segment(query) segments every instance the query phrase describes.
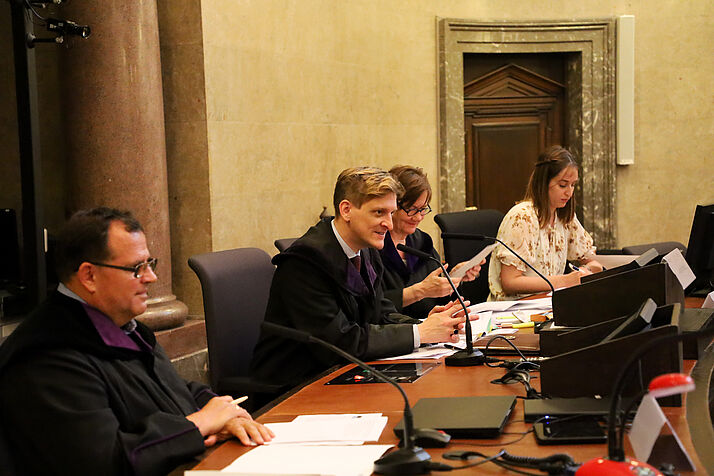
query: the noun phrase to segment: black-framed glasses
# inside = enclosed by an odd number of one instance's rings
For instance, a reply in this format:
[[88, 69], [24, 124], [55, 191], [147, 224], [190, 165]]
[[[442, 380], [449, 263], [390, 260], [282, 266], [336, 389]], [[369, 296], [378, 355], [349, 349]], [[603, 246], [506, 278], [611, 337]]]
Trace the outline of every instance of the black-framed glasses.
[[400, 207], [410, 217], [415, 215], [418, 213], [423, 216], [424, 216], [432, 212], [430, 205], [426, 205], [425, 207], [419, 208], [413, 208], [415, 207], [408, 208]]
[[149, 267], [150, 267], [152, 271], [155, 271], [157, 265], [158, 259], [156, 258], [149, 258], [149, 259], [136, 265], [132, 267], [128, 267], [96, 262], [90, 261], [88, 262], [96, 266], [111, 268], [127, 271], [129, 271], [133, 273], [134, 278], [141, 278]]

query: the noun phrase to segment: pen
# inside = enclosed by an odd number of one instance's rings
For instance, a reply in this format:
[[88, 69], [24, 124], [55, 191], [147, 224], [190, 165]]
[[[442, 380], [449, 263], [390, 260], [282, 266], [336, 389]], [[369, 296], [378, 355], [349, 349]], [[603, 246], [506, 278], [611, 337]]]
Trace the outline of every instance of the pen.
[[580, 268], [576, 266], [571, 263], [568, 263], [570, 267], [573, 271], [580, 271]]
[[248, 396], [243, 396], [233, 400], [231, 403], [232, 404], [238, 405], [248, 399]]

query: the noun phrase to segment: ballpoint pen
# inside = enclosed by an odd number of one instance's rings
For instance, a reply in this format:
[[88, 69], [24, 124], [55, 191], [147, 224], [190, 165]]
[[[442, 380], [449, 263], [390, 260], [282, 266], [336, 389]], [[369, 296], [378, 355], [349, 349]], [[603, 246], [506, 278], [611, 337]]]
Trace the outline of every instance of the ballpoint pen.
[[233, 404], [238, 405], [241, 403], [242, 403], [248, 399], [248, 396], [242, 396], [230, 402]]

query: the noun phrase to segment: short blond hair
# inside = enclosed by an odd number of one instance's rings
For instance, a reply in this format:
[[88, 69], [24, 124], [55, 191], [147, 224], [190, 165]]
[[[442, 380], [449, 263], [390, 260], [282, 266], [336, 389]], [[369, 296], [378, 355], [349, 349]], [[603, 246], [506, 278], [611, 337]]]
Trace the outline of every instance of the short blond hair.
[[404, 192], [403, 186], [388, 172], [378, 168], [372, 167], [356, 167], [343, 170], [339, 175], [335, 187], [333, 198], [333, 202], [335, 209], [335, 215], [340, 217], [339, 204], [346, 199], [359, 209], [365, 201], [380, 197], [394, 192], [398, 201]]

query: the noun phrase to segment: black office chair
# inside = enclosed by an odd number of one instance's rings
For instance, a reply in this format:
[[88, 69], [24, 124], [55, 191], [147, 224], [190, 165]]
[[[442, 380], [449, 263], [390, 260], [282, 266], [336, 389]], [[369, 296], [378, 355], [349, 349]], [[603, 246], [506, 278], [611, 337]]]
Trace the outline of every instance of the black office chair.
[[687, 248], [681, 243], [672, 241], [660, 242], [647, 244], [627, 246], [622, 248], [622, 254], [631, 255], [640, 255], [652, 248], [655, 248], [657, 252], [660, 256], [664, 256], [675, 249], [679, 249], [683, 255], [686, 255]]
[[[433, 218], [443, 233], [466, 233], [479, 234], [496, 237], [504, 214], [497, 210], [488, 209], [486, 210], [471, 210], [438, 214]], [[452, 266], [471, 258], [492, 242], [486, 241], [451, 239], [447, 238], [443, 240], [445, 260]], [[473, 304], [485, 301], [489, 295], [488, 278], [488, 268], [490, 261], [490, 255], [486, 260], [486, 264], [482, 266], [480, 274], [474, 281], [462, 284], [460, 290], [464, 297], [470, 300]]]
[[211, 387], [219, 394], [229, 394], [235, 397], [246, 395], [252, 397], [242, 405], [250, 411], [256, 409], [259, 405], [279, 395], [284, 389], [277, 385], [256, 381], [250, 377], [250, 365], [253, 351], [258, 339], [266, 308], [274, 269], [270, 256], [263, 250], [255, 248], [241, 248], [197, 255], [188, 259], [188, 264], [198, 276], [202, 286], [209, 358], [209, 376]]
[[297, 239], [298, 238], [284, 238], [282, 239], [276, 239], [274, 242], [275, 247], [277, 248], [279, 252], [283, 252], [284, 251], [294, 243]]

